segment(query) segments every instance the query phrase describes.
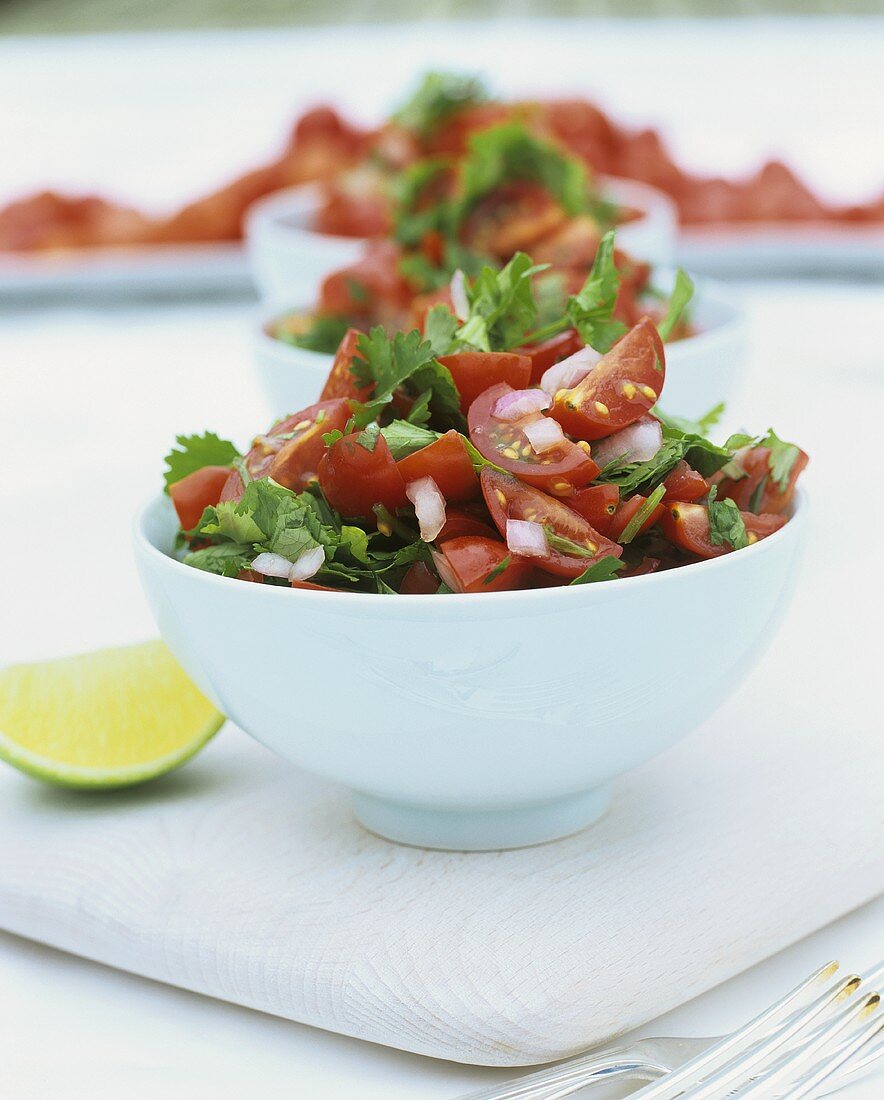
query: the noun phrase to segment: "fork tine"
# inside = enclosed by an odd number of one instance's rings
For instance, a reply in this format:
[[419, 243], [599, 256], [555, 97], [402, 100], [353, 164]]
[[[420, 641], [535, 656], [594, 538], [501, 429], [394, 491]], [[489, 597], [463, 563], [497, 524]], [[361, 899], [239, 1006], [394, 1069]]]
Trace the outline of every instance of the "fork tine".
[[876, 992], [849, 1004], [811, 1038], [808, 1042], [777, 1060], [770, 1068], [732, 1094], [742, 1100], [756, 1100], [760, 1097], [770, 1096], [773, 1086], [794, 1081], [797, 1074], [814, 1061], [815, 1056], [826, 1049], [845, 1028], [876, 1010], [880, 999]]
[[[719, 1045], [722, 1057], [711, 1059], [703, 1055], [656, 1083], [633, 1094], [632, 1100], [660, 1100], [671, 1097], [677, 1088], [679, 1095], [689, 1089], [692, 1100], [710, 1097], [728, 1084], [742, 1079], [753, 1067], [766, 1064], [772, 1055], [805, 1029], [824, 1012], [854, 992], [860, 984], [860, 977], [853, 975], [838, 982], [819, 996], [806, 1008], [789, 1016], [786, 1021], [759, 1041], [752, 1041], [751, 1036], [757, 1029], [754, 1021]], [[715, 1064], [722, 1066], [716, 1072], [698, 1082], [704, 1070], [712, 1069]], [[781, 1017], [782, 1012], [774, 1013], [775, 1006], [757, 1019]], [[778, 1003], [784, 1010], [790, 1006], [788, 998]], [[734, 1041], [742, 1036], [741, 1042]]]
[[[828, 1077], [834, 1073], [862, 1048], [870, 1044], [872, 1040], [884, 1030], [884, 1015], [878, 1014], [875, 1018], [859, 1029], [853, 1037], [843, 1044], [834, 1055], [819, 1062], [787, 1092], [781, 1095], [780, 1100], [800, 1100], [811, 1095]], [[884, 1054], [884, 1043], [876, 1043], [871, 1052], [871, 1056], [862, 1060], [861, 1065], [867, 1065], [876, 1058]]]

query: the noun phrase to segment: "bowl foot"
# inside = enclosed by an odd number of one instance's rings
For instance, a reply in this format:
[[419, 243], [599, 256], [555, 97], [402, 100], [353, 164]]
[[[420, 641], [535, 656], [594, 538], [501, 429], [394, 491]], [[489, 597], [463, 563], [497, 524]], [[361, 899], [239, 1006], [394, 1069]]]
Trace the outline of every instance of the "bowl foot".
[[353, 807], [358, 820], [370, 831], [392, 841], [412, 846], [455, 851], [480, 851], [520, 848], [556, 840], [581, 830], [601, 817], [609, 805], [610, 791], [607, 785], [566, 797], [503, 809], [483, 810], [448, 810], [400, 803], [353, 791]]

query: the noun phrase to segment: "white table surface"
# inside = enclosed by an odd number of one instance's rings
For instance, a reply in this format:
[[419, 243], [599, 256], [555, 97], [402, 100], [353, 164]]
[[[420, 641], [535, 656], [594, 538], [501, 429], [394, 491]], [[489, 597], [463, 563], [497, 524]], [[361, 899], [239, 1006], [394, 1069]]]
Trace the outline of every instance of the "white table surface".
[[[128, 549], [127, 515], [156, 487], [160, 459], [175, 432], [214, 428], [245, 439], [268, 416], [247, 372], [246, 308], [222, 305], [104, 310], [68, 307], [0, 314], [0, 435], [8, 463], [0, 480], [0, 531], [18, 536], [0, 540], [0, 664], [150, 636], [155, 632], [137, 584]], [[327, 66], [307, 31], [206, 37], [196, 50], [192, 36], [0, 43], [0, 143], [23, 154], [3, 161], [0, 197], [39, 182], [109, 187], [117, 193], [162, 208], [269, 150], [307, 90], [339, 91], [342, 72], [361, 74], [344, 88], [344, 98], [370, 111], [428, 60], [451, 61], [451, 35], [426, 34], [407, 42], [391, 31], [374, 29], [370, 45], [390, 40], [395, 64], [378, 67], [358, 51], [369, 38], [351, 30], [338, 66]], [[350, 1040], [152, 983], [0, 933], [0, 1095], [11, 1098], [282, 1097], [365, 1098], [450, 1097], [507, 1074], [440, 1063]], [[762, 153], [786, 149], [832, 195], [860, 197], [884, 175], [882, 144], [867, 139], [884, 129], [882, 97], [864, 94], [880, 83], [884, 22], [845, 21], [824, 24], [762, 23], [653, 26], [642, 22], [587, 27], [577, 45], [595, 50], [590, 72], [576, 50], [566, 65], [551, 47], [541, 51], [543, 70], [556, 84], [598, 91], [627, 118], [669, 119], [676, 142], [698, 165], [745, 169]], [[863, 385], [884, 385], [884, 294], [878, 289], [816, 286], [745, 287], [760, 343], [755, 362], [756, 379], [783, 354], [821, 353]], [[823, 961], [839, 956], [848, 968], [868, 968], [884, 954], [884, 899], [880, 899], [642, 1030], [646, 1033], [704, 1034], [734, 1027]], [[519, 86], [520, 54], [497, 49], [491, 63], [483, 35], [459, 41], [464, 65], [495, 69], [506, 87]], [[884, 1075], [843, 1092], [854, 1100], [877, 1100], [884, 1092]], [[717, 124], [737, 81], [743, 112], [728, 111], [728, 126]], [[786, 435], [801, 435], [798, 411], [775, 425]], [[522, 30], [511, 39], [526, 49], [534, 36]], [[819, 326], [835, 302], [839, 324]]]

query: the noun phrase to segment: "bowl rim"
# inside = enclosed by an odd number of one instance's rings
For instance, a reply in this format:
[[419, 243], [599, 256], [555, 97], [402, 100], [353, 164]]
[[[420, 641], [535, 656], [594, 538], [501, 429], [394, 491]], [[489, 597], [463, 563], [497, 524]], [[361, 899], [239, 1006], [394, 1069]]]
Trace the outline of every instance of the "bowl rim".
[[[702, 277], [695, 281], [695, 295], [692, 304], [698, 307], [703, 301], [722, 307], [728, 312], [727, 318], [714, 327], [703, 330], [667, 346], [668, 351], [687, 355], [702, 350], [709, 344], [743, 334], [748, 330], [748, 313], [744, 305], [731, 293], [727, 284], [721, 281]], [[285, 312], [310, 312], [309, 307], [291, 303], [290, 296], [277, 294], [263, 299], [251, 314], [250, 325], [252, 338], [268, 350], [283, 355], [292, 355], [302, 362], [317, 366], [326, 362], [330, 365], [335, 353], [319, 352], [289, 344], [271, 335], [266, 326]], [[675, 267], [663, 266], [655, 269], [654, 273], [666, 277], [675, 275]]]
[[[522, 603], [534, 609], [546, 599], [554, 609], [562, 604], [555, 601], [580, 599], [591, 602], [616, 598], [616, 591], [635, 591], [641, 586], [685, 583], [684, 577], [702, 570], [704, 574], [741, 567], [738, 563], [776, 552], [785, 543], [799, 540], [806, 524], [808, 502], [806, 489], [799, 487], [795, 492], [787, 523], [771, 535], [743, 549], [670, 570], [620, 579], [617, 584], [598, 583], [575, 586], [576, 592], [569, 595], [570, 585], [547, 588], [510, 590], [481, 593], [449, 593], [442, 602], [449, 608], [467, 607], [500, 606]], [[283, 599], [306, 600], [309, 605], [329, 598], [362, 601], [391, 610], [394, 605], [424, 612], [431, 606], [440, 607], [437, 594], [412, 594], [394, 601], [387, 595], [372, 592], [321, 591], [251, 584], [190, 567], [158, 548], [147, 534], [146, 523], [158, 510], [172, 508], [171, 501], [162, 492], [154, 495], [136, 511], [132, 521], [132, 533], [136, 551], [163, 568], [181, 576], [186, 572], [195, 584], [222, 585], [229, 591], [232, 584], [237, 584], [239, 589], [254, 593], [254, 599], [279, 598], [281, 592], [287, 592]]]

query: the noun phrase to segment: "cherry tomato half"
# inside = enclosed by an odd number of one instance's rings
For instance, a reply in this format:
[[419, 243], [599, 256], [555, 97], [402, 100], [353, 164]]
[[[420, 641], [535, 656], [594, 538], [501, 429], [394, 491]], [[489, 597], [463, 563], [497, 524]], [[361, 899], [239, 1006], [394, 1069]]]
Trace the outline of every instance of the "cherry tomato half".
[[398, 462], [398, 466], [403, 479], [406, 484], [424, 477], [431, 477], [446, 501], [461, 502], [476, 497], [479, 492], [478, 478], [461, 436], [456, 430], [450, 430], [434, 442]]
[[[434, 560], [442, 580], [455, 592], [488, 592], [525, 588], [532, 572], [532, 565], [523, 559], [510, 555], [506, 545], [498, 540], [472, 536], [466, 536], [446, 541], [434, 555]], [[510, 556], [510, 562], [498, 575], [489, 579], [496, 569], [505, 561]]]
[[555, 448], [542, 454], [535, 453], [518, 422], [503, 421], [492, 415], [499, 399], [514, 391], [510, 385], [500, 384], [487, 390], [471, 405], [468, 416], [470, 437], [473, 444], [485, 458], [532, 485], [557, 495], [568, 496], [577, 488], [582, 488], [597, 476], [600, 469], [584, 448], [567, 439]]
[[539, 523], [546, 529], [547, 533], [565, 539], [581, 548], [581, 552], [570, 552], [550, 546], [545, 558], [532, 559], [538, 568], [560, 576], [577, 577], [596, 561], [606, 556], [620, 557], [622, 548], [598, 532], [581, 516], [566, 506], [563, 502], [521, 482], [517, 478], [486, 467], [480, 477], [484, 497], [492, 517], [502, 535], [506, 535], [507, 519], [516, 519]]
[[511, 353], [458, 352], [453, 354], [439, 357], [439, 362], [448, 368], [460, 395], [461, 409], [466, 415], [474, 401], [489, 388], [503, 382], [514, 389], [522, 389], [528, 386], [531, 370], [531, 362], [527, 356]]
[[531, 369], [529, 385], [537, 385], [546, 371], [559, 362], [580, 350], [585, 345], [576, 330], [568, 329], [561, 333], [533, 346], [525, 346], [514, 349], [516, 353], [528, 356], [531, 361]]
[[358, 441], [358, 433], [353, 433], [334, 442], [317, 465], [320, 486], [330, 505], [344, 516], [357, 516], [371, 520], [375, 518], [373, 507], [379, 503], [392, 512], [406, 503], [405, 482], [383, 436], [378, 436], [373, 450], [369, 450]]
[[585, 518], [595, 530], [604, 535], [609, 535], [612, 522], [619, 503], [619, 490], [616, 485], [605, 483], [592, 485], [575, 493], [566, 499], [567, 506]]
[[175, 508], [182, 530], [186, 532], [192, 530], [198, 523], [206, 507], [214, 506], [218, 503], [231, 472], [230, 467], [220, 466], [204, 466], [169, 486], [169, 495]]
[[662, 500], [667, 503], [671, 501], [692, 502], [700, 499], [709, 492], [709, 483], [700, 473], [691, 468], [685, 460], [680, 460], [664, 481], [665, 494]]
[[665, 377], [665, 362], [663, 345], [651, 319], [644, 318], [617, 343], [575, 388], [558, 391], [550, 414], [570, 433], [580, 439], [590, 441], [608, 436], [641, 418], [658, 401]]
[[[710, 538], [710, 526], [707, 508], [703, 504], [675, 502], [666, 506], [659, 520], [660, 528], [667, 539], [684, 550], [703, 558], [713, 558], [731, 552], [732, 548], [726, 542], [719, 545], [713, 544]], [[750, 543], [766, 537], [778, 530], [787, 522], [785, 517], [778, 515], [741, 512]]]
[[345, 398], [363, 401], [367, 399], [371, 391], [371, 386], [363, 387], [359, 386], [351, 371], [351, 365], [357, 353], [357, 345], [362, 333], [358, 328], [349, 328], [338, 348], [328, 377], [321, 392], [320, 399], [323, 401], [335, 398]]

